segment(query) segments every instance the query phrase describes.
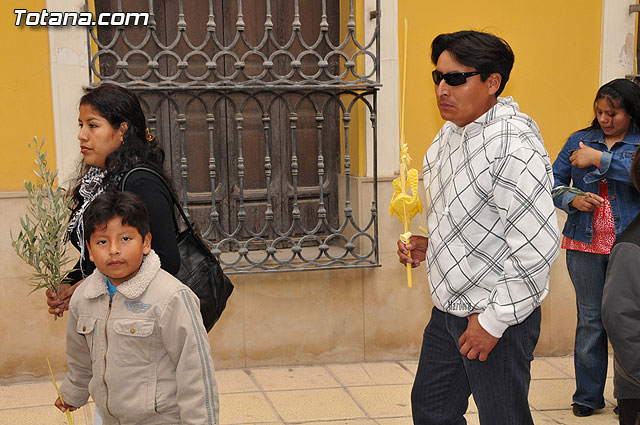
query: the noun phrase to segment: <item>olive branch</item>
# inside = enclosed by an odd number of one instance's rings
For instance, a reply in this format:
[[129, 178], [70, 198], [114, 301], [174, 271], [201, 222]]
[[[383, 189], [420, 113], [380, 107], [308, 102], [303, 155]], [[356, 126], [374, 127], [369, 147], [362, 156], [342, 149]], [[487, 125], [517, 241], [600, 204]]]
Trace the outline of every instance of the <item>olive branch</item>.
[[24, 184], [28, 197], [27, 214], [20, 218], [21, 228], [16, 238], [11, 234], [12, 245], [18, 256], [34, 270], [30, 279], [33, 283], [34, 288], [31, 292], [44, 288], [57, 292], [61, 283], [68, 283], [67, 275], [74, 270], [67, 266], [74, 260], [67, 255], [67, 245], [65, 239], [65, 235], [70, 213], [70, 199], [63, 188], [54, 184], [58, 173], [49, 169], [44, 146], [44, 137], [40, 143], [35, 136], [32, 142], [28, 143], [29, 148], [34, 152], [36, 168], [34, 172], [38, 179], [34, 182], [26, 180]]

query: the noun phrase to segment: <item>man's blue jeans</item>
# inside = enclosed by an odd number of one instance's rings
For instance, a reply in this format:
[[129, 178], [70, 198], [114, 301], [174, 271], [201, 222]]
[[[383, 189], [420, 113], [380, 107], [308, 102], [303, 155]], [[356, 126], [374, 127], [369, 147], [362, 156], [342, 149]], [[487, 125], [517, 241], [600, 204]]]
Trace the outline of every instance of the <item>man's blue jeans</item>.
[[575, 289], [578, 321], [576, 331], [574, 350], [574, 360], [576, 380], [576, 391], [573, 396], [573, 402], [582, 405], [595, 409], [603, 408], [605, 404], [603, 394], [605, 385], [608, 362], [608, 347], [606, 331], [603, 326], [601, 316], [602, 296], [608, 262], [609, 255], [587, 253], [574, 250], [566, 250], [566, 256], [567, 268]]
[[508, 327], [485, 362], [468, 359], [459, 352], [458, 340], [467, 327], [468, 319], [454, 316], [433, 308], [430, 322], [425, 329], [422, 348], [417, 372], [411, 395], [413, 420], [415, 425], [465, 425], [466, 421], [463, 416], [467, 410], [469, 394], [473, 393], [481, 425], [524, 425], [533, 424], [528, 401], [530, 378], [530, 364], [533, 359], [533, 351], [539, 338], [541, 314], [537, 307], [530, 316], [520, 324]]

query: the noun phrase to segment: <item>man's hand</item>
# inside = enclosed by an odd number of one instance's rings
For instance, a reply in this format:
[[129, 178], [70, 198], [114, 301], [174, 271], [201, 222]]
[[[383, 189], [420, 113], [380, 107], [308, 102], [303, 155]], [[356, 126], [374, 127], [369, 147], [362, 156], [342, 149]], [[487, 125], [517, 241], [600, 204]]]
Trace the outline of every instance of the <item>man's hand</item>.
[[587, 146], [582, 142], [579, 143], [580, 148], [572, 153], [569, 159], [572, 165], [581, 168], [585, 168], [593, 165], [599, 168], [602, 152]]
[[66, 403], [63, 403], [60, 398], [61, 397], [58, 397], [55, 402], [54, 404], [57, 408], [63, 412], [65, 412], [67, 409], [72, 412], [78, 409], [77, 407], [71, 406]]
[[477, 358], [481, 361], [486, 361], [489, 354], [498, 342], [500, 338], [497, 338], [488, 333], [480, 324], [478, 320], [478, 313], [468, 316], [468, 327], [459, 339], [458, 343], [460, 347], [460, 353], [465, 356], [470, 360], [473, 360]]
[[591, 212], [597, 209], [603, 205], [604, 199], [597, 195], [589, 192], [590, 197], [583, 196], [577, 195], [570, 203], [570, 205], [579, 210], [585, 212]]
[[59, 317], [63, 316], [64, 311], [68, 310], [70, 300], [73, 293], [77, 287], [84, 279], [73, 285], [65, 284], [61, 284], [60, 287], [59, 293], [49, 290], [46, 291], [47, 302], [48, 308], [49, 313], [55, 315]]
[[[421, 236], [411, 236], [409, 243], [405, 245], [401, 240], [397, 241], [398, 248], [397, 252], [399, 260], [402, 264], [411, 264], [412, 268], [419, 266], [422, 261], [425, 261], [426, 257], [426, 251], [428, 244], [428, 238]], [[409, 251], [411, 251], [411, 257], [409, 257]]]

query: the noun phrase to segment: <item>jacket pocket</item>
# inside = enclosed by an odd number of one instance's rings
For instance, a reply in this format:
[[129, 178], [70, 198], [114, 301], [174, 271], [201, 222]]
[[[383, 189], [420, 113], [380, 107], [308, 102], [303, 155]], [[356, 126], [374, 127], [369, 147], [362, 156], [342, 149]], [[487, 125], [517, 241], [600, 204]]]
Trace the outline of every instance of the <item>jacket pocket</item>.
[[114, 348], [115, 356], [114, 362], [121, 366], [137, 366], [149, 364], [151, 356], [152, 338], [154, 327], [154, 321], [150, 320], [130, 319], [119, 319], [113, 321], [113, 329], [117, 337]]
[[95, 317], [85, 316], [80, 316], [77, 321], [76, 326], [76, 332], [79, 334], [84, 336], [89, 350], [92, 363], [96, 359], [94, 358], [98, 350], [93, 345], [98, 343], [95, 339], [95, 331], [97, 319]]

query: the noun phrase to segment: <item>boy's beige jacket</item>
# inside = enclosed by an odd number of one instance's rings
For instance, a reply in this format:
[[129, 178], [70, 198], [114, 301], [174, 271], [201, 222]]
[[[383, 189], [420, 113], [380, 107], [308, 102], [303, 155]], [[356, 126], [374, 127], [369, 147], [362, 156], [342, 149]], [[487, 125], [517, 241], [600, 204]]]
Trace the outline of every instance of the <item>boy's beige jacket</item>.
[[109, 296], [105, 276], [96, 269], [76, 290], [70, 302], [66, 339], [69, 370], [61, 386], [61, 393], [66, 403], [73, 406], [83, 406], [91, 395], [103, 416], [104, 425], [153, 424], [218, 424], [218, 400], [213, 361], [206, 332], [200, 316], [198, 299], [189, 288], [160, 268], [160, 260], [152, 250], [146, 257], [136, 276], [119, 286], [111, 301]]

